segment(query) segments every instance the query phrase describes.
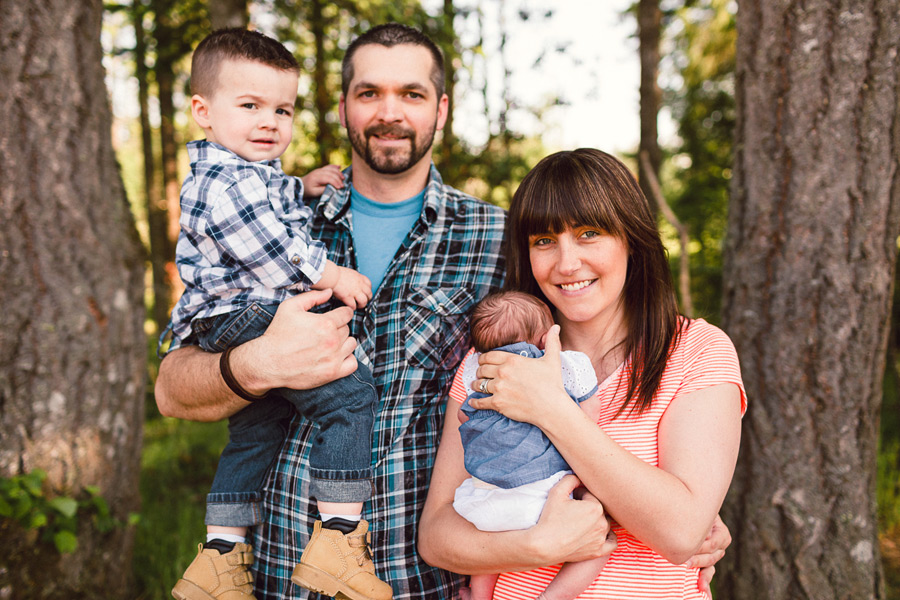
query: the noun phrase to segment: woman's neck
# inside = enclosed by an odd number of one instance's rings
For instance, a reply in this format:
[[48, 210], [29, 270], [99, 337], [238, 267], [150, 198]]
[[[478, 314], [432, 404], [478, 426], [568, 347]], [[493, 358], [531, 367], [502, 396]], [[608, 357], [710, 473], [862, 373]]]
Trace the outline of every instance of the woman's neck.
[[625, 349], [624, 345], [627, 335], [627, 326], [624, 316], [613, 320], [595, 324], [568, 322], [558, 314], [558, 322], [561, 327], [561, 344], [563, 349], [583, 352], [589, 357], [596, 372], [599, 381], [605, 380], [625, 359]]

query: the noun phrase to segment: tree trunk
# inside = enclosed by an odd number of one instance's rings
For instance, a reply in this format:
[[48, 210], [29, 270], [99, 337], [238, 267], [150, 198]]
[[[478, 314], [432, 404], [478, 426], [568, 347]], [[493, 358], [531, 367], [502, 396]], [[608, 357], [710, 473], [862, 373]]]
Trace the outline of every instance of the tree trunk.
[[[639, 52], [641, 69], [639, 90], [640, 102], [640, 131], [639, 154], [646, 153], [652, 168], [652, 174], [658, 181], [662, 159], [662, 155], [658, 140], [658, 114], [661, 103], [661, 93], [658, 83], [658, 75], [660, 56], [661, 11], [658, 0], [639, 0], [638, 5]], [[658, 211], [649, 176], [643, 163], [640, 162], [638, 172], [641, 189], [654, 207]]]
[[445, 62], [445, 91], [449, 100], [447, 118], [441, 134], [441, 148], [440, 152], [442, 169], [455, 171], [459, 170], [452, 167], [455, 144], [453, 117], [455, 105], [455, 87], [457, 80], [457, 69], [461, 67], [461, 54], [459, 48], [459, 41], [454, 27], [456, 11], [452, 0], [443, 0], [443, 6], [441, 36], [442, 46]]
[[733, 599], [829, 599], [885, 598], [876, 534], [875, 488], [877, 428], [900, 215], [900, 114], [898, 108], [900, 17], [895, 0], [861, 0], [836, 4], [822, 0], [799, 4], [782, 0], [745, 0], [739, 3], [736, 87], [738, 109], [731, 205], [725, 251], [723, 324], [737, 346], [750, 403], [744, 425], [741, 455], [724, 516], [734, 535], [718, 581], [721, 596]]
[[208, 7], [211, 28], [214, 30], [229, 27], [247, 28], [249, 21], [249, 16], [247, 0], [209, 0]]
[[183, 290], [183, 285], [174, 265], [174, 251], [180, 229], [180, 183], [177, 170], [177, 144], [175, 125], [175, 111], [173, 99], [174, 89], [174, 61], [169, 61], [158, 55], [155, 71], [158, 89], [160, 112], [160, 141], [164, 195], [168, 220], [167, 229], [168, 245], [168, 255], [166, 259], [166, 267], [171, 285], [172, 293], [167, 310], [175, 303]]
[[[476, 57], [480, 57], [483, 70], [485, 73], [483, 76], [483, 84], [481, 87], [481, 96], [483, 108], [483, 114], [489, 137], [491, 127], [490, 94], [491, 90], [489, 89], [490, 79], [487, 75], [487, 60], [484, 52], [474, 54]], [[485, 48], [485, 35], [486, 27], [484, 9], [480, 5], [476, 7], [478, 39], [474, 47], [481, 48]]]
[[[0, 218], [0, 421], [0, 475], [7, 477], [41, 468], [49, 474], [45, 494], [78, 496], [86, 485], [98, 486], [116, 518], [123, 520], [139, 507], [138, 487], [147, 345], [143, 331], [143, 258], [111, 144], [111, 115], [104, 78], [100, 40], [103, 3], [56, 0], [39, 3], [0, 0], [5, 32], [0, 38]], [[100, 534], [85, 516], [80, 520], [77, 551], [64, 555], [1, 519], [0, 592], [4, 598], [41, 598], [120, 597], [128, 588], [133, 531], [125, 526]]]
[[499, 30], [499, 52], [502, 71], [501, 90], [501, 102], [498, 120], [502, 151], [507, 158], [510, 153], [512, 135], [509, 128], [509, 114], [512, 109], [513, 102], [510, 87], [512, 73], [509, 63], [507, 44], [508, 36], [508, 27], [506, 18], [507, 0], [499, 0], [498, 12], [499, 16], [498, 26]]
[[135, 35], [135, 72], [138, 83], [138, 92], [144, 173], [144, 186], [148, 220], [150, 255], [153, 289], [153, 318], [157, 328], [157, 334], [161, 333], [167, 325], [169, 318], [169, 307], [172, 294], [172, 286], [167, 265], [172, 253], [171, 244], [168, 235], [168, 212], [165, 197], [161, 194], [158, 182], [153, 151], [153, 138], [149, 115], [149, 70], [146, 66], [146, 44], [143, 24], [144, 8], [141, 2], [135, 1], [132, 8], [133, 12]]
[[328, 117], [333, 105], [333, 92], [328, 85], [327, 78], [330, 61], [326, 55], [325, 43], [328, 27], [323, 12], [323, 0], [309, 0], [309, 27], [314, 39], [315, 54], [316, 58], [313, 69], [315, 112], [317, 124], [316, 133], [316, 141], [319, 157], [319, 165], [324, 165], [330, 163], [330, 154], [336, 147]]

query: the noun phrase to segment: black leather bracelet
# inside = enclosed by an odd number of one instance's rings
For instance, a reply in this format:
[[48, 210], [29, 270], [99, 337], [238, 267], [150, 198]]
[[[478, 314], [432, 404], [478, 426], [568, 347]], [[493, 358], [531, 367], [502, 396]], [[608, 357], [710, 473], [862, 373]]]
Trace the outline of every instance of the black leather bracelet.
[[221, 354], [219, 364], [221, 376], [228, 387], [237, 395], [246, 401], [253, 402], [265, 398], [267, 394], [257, 395], [253, 395], [243, 388], [235, 379], [230, 367], [230, 354], [237, 346], [232, 346], [227, 349]]

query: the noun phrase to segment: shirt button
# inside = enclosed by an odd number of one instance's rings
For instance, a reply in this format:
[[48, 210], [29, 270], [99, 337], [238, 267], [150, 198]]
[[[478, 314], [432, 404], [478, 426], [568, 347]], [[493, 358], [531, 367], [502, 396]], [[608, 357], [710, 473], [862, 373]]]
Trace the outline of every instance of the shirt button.
[[298, 265], [302, 262], [300, 261], [302, 260], [300, 256], [295, 254], [290, 258], [291, 264], [292, 262], [294, 265]]

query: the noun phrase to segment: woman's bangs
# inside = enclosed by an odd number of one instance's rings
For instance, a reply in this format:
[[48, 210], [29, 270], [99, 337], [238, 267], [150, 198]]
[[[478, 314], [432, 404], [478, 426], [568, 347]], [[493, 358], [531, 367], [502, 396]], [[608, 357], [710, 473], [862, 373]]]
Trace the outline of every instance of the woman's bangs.
[[622, 234], [624, 230], [619, 216], [598, 190], [588, 190], [576, 184], [568, 186], [558, 185], [548, 186], [543, 190], [541, 196], [533, 195], [531, 204], [521, 211], [521, 231], [526, 237], [550, 232], [556, 234], [568, 229], [586, 226], [616, 235]]
[[557, 233], [567, 228], [569, 224], [565, 211], [560, 209], [564, 201], [555, 190], [547, 189], [542, 191], [540, 195], [534, 195], [531, 203], [521, 211], [521, 230], [525, 237], [543, 234], [548, 232]]

